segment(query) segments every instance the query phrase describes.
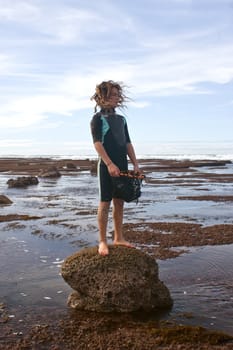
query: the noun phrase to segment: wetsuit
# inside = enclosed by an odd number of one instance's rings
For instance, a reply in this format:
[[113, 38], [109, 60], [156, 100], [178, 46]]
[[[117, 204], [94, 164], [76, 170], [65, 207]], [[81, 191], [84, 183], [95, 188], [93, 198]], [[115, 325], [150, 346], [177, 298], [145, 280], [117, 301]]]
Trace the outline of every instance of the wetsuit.
[[[94, 143], [98, 141], [102, 143], [105, 150], [112, 162], [121, 170], [128, 170], [127, 151], [127, 144], [131, 142], [129, 135], [126, 121], [125, 117], [120, 115], [116, 113], [114, 109], [103, 109], [94, 115], [91, 121], [91, 130]], [[99, 188], [101, 201], [111, 201], [112, 197], [112, 182], [111, 177], [105, 164], [101, 159], [99, 159], [98, 166]]]

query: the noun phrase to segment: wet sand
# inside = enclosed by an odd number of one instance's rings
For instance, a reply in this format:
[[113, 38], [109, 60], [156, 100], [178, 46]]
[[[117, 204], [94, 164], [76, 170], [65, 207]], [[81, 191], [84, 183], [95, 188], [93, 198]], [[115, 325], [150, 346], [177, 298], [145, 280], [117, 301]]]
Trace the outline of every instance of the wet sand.
[[[127, 220], [124, 226], [125, 237], [135, 243], [136, 247], [143, 250], [160, 261], [163, 275], [169, 285], [169, 289], [176, 287], [179, 294], [182, 289], [184, 281], [178, 278], [175, 282], [163, 266], [163, 262], [170, 261], [179, 266], [178, 259], [192, 256], [192, 250], [214, 246], [233, 247], [233, 223], [229, 213], [233, 198], [233, 193], [229, 193], [228, 186], [233, 180], [231, 162], [217, 161], [183, 161], [144, 159], [139, 162], [146, 176], [145, 195], [137, 207], [130, 204], [125, 211]], [[229, 328], [203, 328], [197, 324], [193, 313], [181, 309], [180, 316], [173, 317], [166, 312], [160, 315], [98, 315], [91, 313], [77, 313], [64, 307], [61, 303], [51, 306], [44, 304], [33, 304], [34, 300], [28, 303], [16, 302], [12, 292], [12, 303], [8, 287], [2, 287], [2, 295], [0, 301], [0, 349], [155, 349], [227, 349], [233, 349], [232, 337]], [[0, 180], [23, 175], [36, 175], [42, 170], [55, 165], [64, 177], [74, 176], [75, 180], [84, 178], [88, 184], [85, 189], [89, 201], [81, 203], [79, 207], [67, 204], [68, 193], [61, 203], [65, 213], [59, 209], [59, 201], [64, 194], [53, 193], [54, 187], [59, 188], [60, 181], [52, 180], [52, 191], [48, 193], [47, 189], [51, 184], [42, 181], [42, 202], [33, 190], [7, 191], [2, 183], [0, 194], [11, 195], [22, 204], [26, 199], [31, 201], [35, 195], [35, 201], [28, 204], [27, 214], [18, 206], [0, 207], [0, 222], [2, 229], [2, 245], [5, 250], [0, 257], [4, 265], [12, 274], [12, 290], [18, 283], [13, 272], [17, 259], [10, 257], [16, 246], [12, 243], [17, 242], [18, 258], [30, 262], [35, 258], [27, 251], [36, 247], [43, 240], [47, 241], [49, 246], [53, 246], [59, 241], [66, 240], [62, 247], [65, 252], [69, 252], [69, 244], [78, 249], [96, 243], [97, 233], [95, 226], [95, 198], [97, 194], [95, 187], [91, 193], [90, 173], [94, 173], [95, 162], [90, 160], [50, 159], [38, 158], [22, 159], [0, 159]], [[209, 212], [215, 209], [217, 214], [208, 219], [199, 215], [174, 214], [161, 217], [162, 220], [150, 220], [151, 212], [146, 212], [144, 207], [149, 207], [154, 200], [149, 195], [151, 186], [157, 190], [162, 187], [174, 191], [174, 186], [182, 192], [175, 195], [175, 203], [182, 205], [199, 202], [221, 206], [207, 208]], [[93, 238], [87, 242], [82, 234], [83, 227], [68, 215], [75, 210], [75, 217], [85, 218], [88, 222], [88, 228], [83, 228], [88, 232], [93, 231]], [[25, 238], [31, 235], [38, 240], [32, 248]], [[38, 268], [49, 259], [40, 255]], [[163, 206], [164, 199], [161, 194], [156, 205]], [[68, 287], [60, 297], [66, 302]], [[189, 189], [199, 191], [198, 195], [187, 193]], [[79, 240], [71, 232], [80, 230]], [[8, 239], [11, 232], [20, 238]], [[59, 268], [54, 255], [52, 263]], [[217, 276], [206, 276], [212, 280]], [[222, 214], [225, 205], [228, 210]], [[54, 210], [58, 210], [58, 215], [54, 215]], [[224, 186], [218, 191], [218, 185]], [[222, 329], [229, 335], [221, 333]], [[38, 212], [38, 202], [41, 210]], [[62, 286], [62, 280], [57, 289]], [[229, 280], [230, 275], [224, 277]], [[205, 190], [205, 195], [200, 193]], [[14, 212], [16, 207], [19, 212]], [[58, 230], [62, 227], [62, 233]], [[38, 288], [40, 283], [38, 278]]]

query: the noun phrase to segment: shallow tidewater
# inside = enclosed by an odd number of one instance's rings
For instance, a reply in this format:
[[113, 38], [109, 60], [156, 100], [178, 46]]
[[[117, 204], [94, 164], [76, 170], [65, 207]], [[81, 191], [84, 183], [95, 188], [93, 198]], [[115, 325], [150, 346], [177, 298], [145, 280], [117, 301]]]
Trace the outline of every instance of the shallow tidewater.
[[[30, 220], [0, 221], [0, 262], [2, 267], [0, 273], [0, 303], [2, 303], [2, 313], [6, 318], [8, 327], [12, 329], [9, 336], [22, 331], [36, 320], [36, 315], [47, 312], [49, 319], [54, 312], [54, 317], [61, 318], [69, 313], [66, 302], [70, 289], [60, 276], [60, 267], [64, 258], [77, 250], [98, 244], [98, 232], [96, 224], [96, 209], [98, 202], [97, 179], [87, 170], [79, 172], [70, 171], [58, 179], [40, 179], [39, 185], [21, 189], [7, 189], [6, 180], [16, 176], [5, 172], [0, 174], [0, 194], [5, 194], [13, 201], [13, 205], [0, 207], [0, 215], [19, 214], [40, 217]], [[222, 330], [232, 334], [233, 324], [233, 281], [232, 262], [233, 244], [222, 245], [219, 241], [219, 245], [194, 247], [178, 247], [187, 251], [175, 259], [158, 260], [160, 277], [170, 289], [175, 305], [169, 314], [151, 315], [151, 319], [161, 319], [186, 324], [199, 325], [212, 329]], [[192, 168], [179, 172], [175, 169], [155, 171], [154, 166], [158, 166], [157, 161], [143, 162], [142, 167], [151, 167], [146, 172], [148, 181], [143, 185], [143, 194], [138, 204], [132, 203], [125, 206], [125, 223], [138, 223], [159, 222], [196, 223], [206, 226], [226, 224], [233, 225], [232, 201], [191, 200], [178, 200], [177, 197], [206, 195], [225, 196], [233, 195], [232, 182], [224, 176], [233, 174], [233, 164], [228, 164], [222, 167], [210, 167]], [[109, 240], [111, 240], [112, 222], [109, 226]], [[141, 249], [143, 245], [136, 243], [137, 248]], [[212, 179], [211, 174], [221, 175]]]

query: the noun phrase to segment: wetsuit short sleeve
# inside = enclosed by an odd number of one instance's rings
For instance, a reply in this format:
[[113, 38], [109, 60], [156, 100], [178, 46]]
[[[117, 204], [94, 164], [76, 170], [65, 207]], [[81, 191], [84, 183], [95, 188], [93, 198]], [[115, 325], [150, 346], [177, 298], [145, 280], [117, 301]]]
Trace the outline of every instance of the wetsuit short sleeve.
[[101, 115], [98, 113], [94, 115], [91, 121], [91, 130], [93, 141], [94, 143], [100, 141], [98, 142], [102, 142], [102, 124]]
[[131, 142], [129, 134], [127, 124], [125, 119], [125, 129], [126, 143], [131, 143]]

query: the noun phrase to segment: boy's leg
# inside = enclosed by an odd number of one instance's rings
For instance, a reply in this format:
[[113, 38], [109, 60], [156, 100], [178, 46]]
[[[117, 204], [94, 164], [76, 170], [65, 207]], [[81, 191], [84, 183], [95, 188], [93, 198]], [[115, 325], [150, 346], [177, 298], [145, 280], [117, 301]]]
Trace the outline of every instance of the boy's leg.
[[98, 211], [98, 216], [99, 236], [99, 247], [98, 251], [100, 255], [108, 255], [109, 251], [108, 250], [106, 232], [107, 232], [108, 214], [109, 213], [110, 201], [108, 202], [102, 202], [102, 200], [99, 204]]
[[117, 245], [122, 245], [130, 247], [133, 247], [133, 245], [129, 242], [124, 239], [122, 231], [123, 219], [123, 215], [124, 201], [122, 200], [123, 199], [113, 198], [113, 212], [114, 232], [114, 244]]

